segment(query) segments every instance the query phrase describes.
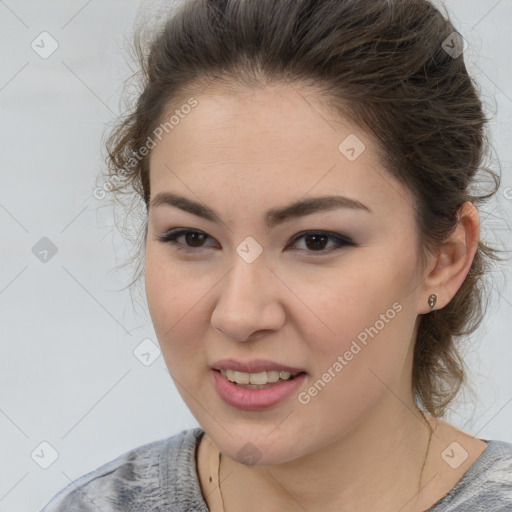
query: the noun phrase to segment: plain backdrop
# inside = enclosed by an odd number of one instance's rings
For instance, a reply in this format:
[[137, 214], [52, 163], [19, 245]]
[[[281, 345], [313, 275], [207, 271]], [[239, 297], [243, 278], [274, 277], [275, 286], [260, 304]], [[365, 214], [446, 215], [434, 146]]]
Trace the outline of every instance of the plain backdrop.
[[[199, 425], [181, 399], [155, 347], [157, 342], [148, 314], [126, 288], [130, 276], [127, 270], [114, 271], [129, 250], [103, 207], [106, 202], [93, 196], [102, 162], [101, 140], [105, 127], [120, 111], [119, 97], [127, 75], [125, 40], [129, 39], [141, 1], [88, 0], [44, 1], [0, 0], [0, 142], [0, 512], [38, 511], [56, 492], [75, 479], [132, 448]], [[511, 170], [512, 68], [510, 64], [512, 0], [448, 0], [447, 6], [467, 42], [466, 61], [481, 90], [490, 117], [496, 168], [501, 168], [502, 187], [495, 200], [482, 211], [483, 235], [504, 249], [511, 250], [512, 175]], [[501, 282], [511, 266], [496, 274], [492, 302], [484, 324], [472, 337], [474, 349], [466, 356], [477, 398], [464, 394], [448, 420], [480, 438], [512, 441], [512, 320], [512, 287]], [[48, 56], [53, 44], [59, 47]]]

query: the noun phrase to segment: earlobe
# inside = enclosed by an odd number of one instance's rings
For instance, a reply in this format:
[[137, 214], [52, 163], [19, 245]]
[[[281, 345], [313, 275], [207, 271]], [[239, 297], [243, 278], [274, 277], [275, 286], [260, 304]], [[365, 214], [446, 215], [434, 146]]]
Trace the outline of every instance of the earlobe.
[[[460, 208], [458, 214], [458, 223], [454, 231], [440, 246], [434, 267], [425, 278], [419, 313], [429, 313], [424, 303], [428, 303], [429, 309], [432, 310], [437, 301], [437, 309], [441, 309], [448, 304], [459, 289], [470, 270], [478, 245], [480, 236], [479, 217], [476, 207], [470, 202], [465, 202]], [[436, 295], [434, 300], [431, 295]]]

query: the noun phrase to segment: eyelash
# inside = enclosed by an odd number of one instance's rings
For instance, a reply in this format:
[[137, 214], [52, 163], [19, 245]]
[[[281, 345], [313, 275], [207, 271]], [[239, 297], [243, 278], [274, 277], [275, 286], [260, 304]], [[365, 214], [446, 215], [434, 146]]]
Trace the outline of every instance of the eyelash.
[[[294, 244], [299, 240], [308, 236], [324, 236], [338, 244], [334, 248], [315, 251], [306, 249], [295, 249], [298, 251], [302, 251], [316, 255], [327, 255], [346, 246], [358, 246], [349, 238], [332, 232], [324, 231], [305, 231], [295, 235], [289, 244]], [[176, 239], [184, 235], [191, 233], [203, 234], [210, 238], [210, 236], [203, 232], [198, 230], [182, 229], [175, 230], [172, 230], [162, 236], [157, 236], [157, 239], [166, 244], [173, 246], [174, 249], [187, 252], [188, 253], [196, 253], [197, 251], [212, 246], [207, 246], [192, 248], [185, 246], [176, 242]]]

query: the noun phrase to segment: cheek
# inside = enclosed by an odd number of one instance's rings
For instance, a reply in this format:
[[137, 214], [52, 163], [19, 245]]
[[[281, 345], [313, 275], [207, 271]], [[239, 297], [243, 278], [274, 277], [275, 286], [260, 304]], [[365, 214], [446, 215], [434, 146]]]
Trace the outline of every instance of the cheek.
[[193, 316], [197, 315], [194, 305], [199, 300], [198, 291], [193, 279], [189, 278], [182, 268], [167, 260], [155, 250], [149, 249], [146, 254], [145, 277], [145, 286], [148, 306], [154, 328], [164, 356], [170, 351], [180, 350], [186, 347], [192, 347], [193, 337], [186, 339], [187, 343], [180, 343], [181, 338], [190, 336], [191, 322]]
[[[396, 255], [390, 253], [378, 260], [368, 252], [368, 258], [362, 252], [345, 267], [329, 273], [329, 282], [320, 287], [318, 280], [314, 280], [299, 291], [298, 296], [309, 297], [308, 304], [316, 316], [309, 313], [304, 319], [306, 333], [315, 356], [315, 376], [320, 377], [331, 368], [331, 373], [349, 375], [350, 382], [358, 383], [363, 386], [371, 380], [379, 381], [370, 369], [378, 375], [382, 372], [385, 382], [400, 373], [411, 342], [412, 331], [416, 316], [413, 308], [414, 294], [409, 293], [414, 276], [414, 261], [406, 254]], [[342, 357], [342, 362], [338, 362], [338, 356]], [[331, 367], [337, 363], [336, 369]]]
[[[410, 339], [410, 325], [411, 312], [399, 301], [393, 301], [394, 295], [380, 295], [383, 290], [374, 290], [379, 297], [374, 297], [370, 294], [365, 295], [366, 301], [358, 305], [350, 304], [325, 311], [326, 318], [335, 334], [325, 334], [318, 338], [310, 338], [311, 358], [313, 371], [306, 388], [300, 398], [300, 403], [305, 405], [304, 413], [311, 417], [325, 417], [325, 429], [332, 428], [335, 433], [341, 424], [348, 430], [379, 401], [393, 390], [398, 394], [404, 389], [403, 385], [409, 372], [406, 362]], [[325, 410], [329, 410], [329, 414], [325, 416]]]

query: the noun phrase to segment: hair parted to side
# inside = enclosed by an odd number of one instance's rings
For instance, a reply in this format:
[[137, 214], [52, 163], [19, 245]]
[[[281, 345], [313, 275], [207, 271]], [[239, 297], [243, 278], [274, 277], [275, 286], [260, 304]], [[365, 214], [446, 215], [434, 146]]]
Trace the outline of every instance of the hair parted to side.
[[[116, 177], [113, 197], [119, 198], [121, 194], [135, 195], [147, 208], [150, 196], [148, 164], [151, 146], [156, 143], [163, 124], [166, 132], [173, 128], [169, 112], [175, 112], [176, 121], [192, 108], [191, 100], [212, 82], [228, 88], [253, 88], [271, 85], [300, 85], [314, 92], [327, 108], [367, 130], [378, 142], [387, 171], [407, 187], [414, 199], [419, 239], [420, 266], [425, 270], [425, 255], [435, 251], [456, 226], [458, 209], [466, 200], [478, 204], [492, 197], [499, 188], [500, 177], [490, 169], [481, 167], [486, 140], [484, 129], [486, 121], [481, 102], [461, 56], [453, 57], [443, 47], [443, 42], [456, 32], [448, 17], [427, 0], [184, 0], [168, 11], [161, 25], [152, 24], [150, 41], [143, 41], [143, 27], [135, 32], [135, 43], [141, 79], [141, 90], [133, 107], [111, 130], [106, 141], [108, 174]], [[454, 297], [446, 307], [422, 316], [415, 346], [412, 381], [414, 395], [419, 405], [436, 417], [442, 416], [466, 379], [464, 364], [455, 344], [456, 338], [473, 333], [481, 322], [485, 311], [483, 281], [499, 251], [480, 241], [470, 272]], [[489, 174], [495, 187], [488, 194], [470, 194], [479, 169]]]

